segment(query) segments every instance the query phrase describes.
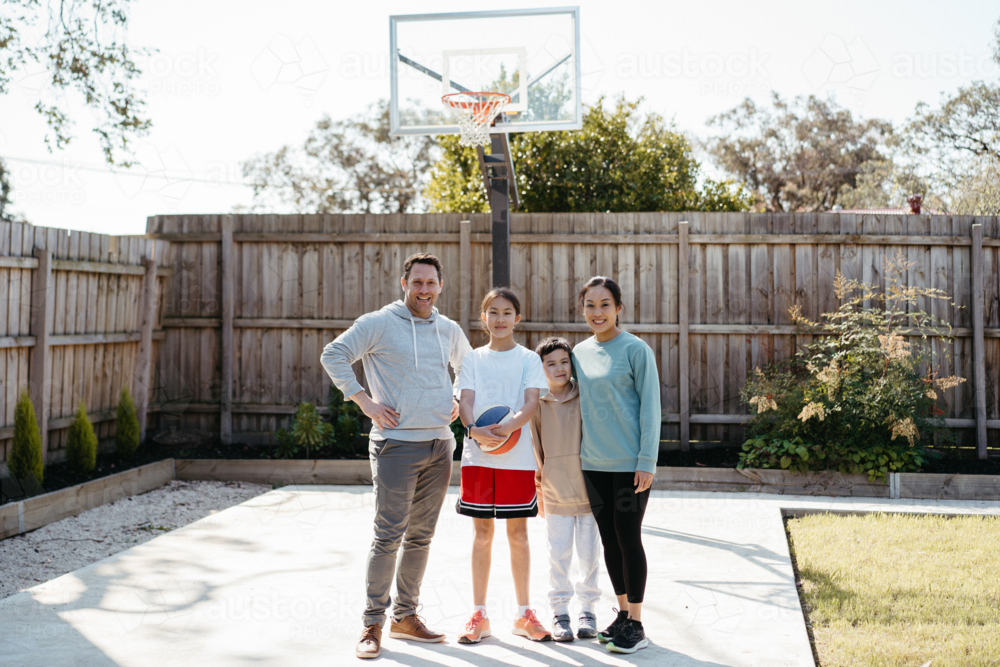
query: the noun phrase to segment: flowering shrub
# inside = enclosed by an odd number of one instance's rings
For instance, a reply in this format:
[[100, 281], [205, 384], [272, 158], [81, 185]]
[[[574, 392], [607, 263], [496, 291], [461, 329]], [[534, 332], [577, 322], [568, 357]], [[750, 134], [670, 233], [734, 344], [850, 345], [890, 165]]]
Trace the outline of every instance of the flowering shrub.
[[941, 290], [907, 286], [904, 279], [911, 265], [899, 252], [894, 260], [886, 260], [886, 283], [884, 291], [873, 285], [836, 276], [835, 291], [841, 304], [836, 312], [823, 314], [823, 324], [806, 320], [796, 306], [790, 312], [796, 324], [817, 337], [786, 362], [755, 371], [741, 392], [741, 399], [753, 408], [756, 415], [747, 423], [748, 440], [744, 443], [739, 468], [779, 467], [796, 471], [837, 470], [847, 473], [866, 473], [871, 480], [884, 479], [889, 472], [917, 470], [925, 460], [927, 444], [953, 439], [936, 404], [943, 392], [966, 380], [959, 377], [939, 377], [935, 371], [939, 361], [929, 338], [951, 335], [951, 325], [918, 308], [923, 300], [948, 298]]

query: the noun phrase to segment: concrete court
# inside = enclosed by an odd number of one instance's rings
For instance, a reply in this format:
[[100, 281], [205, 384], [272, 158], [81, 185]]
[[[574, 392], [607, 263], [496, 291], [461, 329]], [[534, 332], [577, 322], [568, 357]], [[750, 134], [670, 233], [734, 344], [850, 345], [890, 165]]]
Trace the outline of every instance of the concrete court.
[[[197, 665], [224, 667], [243, 665], [365, 665], [352, 656], [363, 608], [364, 562], [370, 540], [373, 509], [371, 486], [288, 486], [263, 495], [0, 602], [0, 665], [14, 667]], [[644, 527], [650, 574], [643, 619], [653, 645], [631, 656], [612, 654], [595, 642], [532, 643], [508, 632], [516, 610], [505, 537], [499, 525], [495, 543], [489, 609], [495, 636], [472, 648], [455, 643], [455, 636], [471, 608], [471, 521], [454, 513], [456, 490], [452, 489], [441, 517], [423, 587], [423, 615], [431, 626], [449, 633], [446, 644], [418, 644], [384, 638], [381, 664], [426, 667], [433, 665], [546, 665], [797, 666], [814, 665], [794, 580], [779, 508], [975, 513], [1000, 513], [1000, 503], [830, 498], [752, 494], [653, 491]], [[549, 619], [544, 521], [531, 521], [532, 601], [546, 625]], [[609, 623], [613, 601], [609, 583], [602, 571], [599, 624]]]

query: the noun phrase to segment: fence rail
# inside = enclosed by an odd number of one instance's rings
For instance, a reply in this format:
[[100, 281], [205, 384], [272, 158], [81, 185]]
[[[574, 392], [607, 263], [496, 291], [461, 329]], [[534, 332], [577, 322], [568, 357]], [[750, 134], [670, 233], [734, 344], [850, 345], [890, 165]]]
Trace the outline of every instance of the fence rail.
[[[664, 439], [686, 448], [691, 441], [742, 442], [746, 408], [739, 403], [738, 392], [753, 367], [784, 358], [813, 337], [794, 327], [787, 311], [795, 304], [812, 321], [839, 306], [833, 287], [835, 274], [884, 285], [885, 260], [900, 252], [912, 263], [907, 284], [941, 288], [954, 298], [955, 306], [935, 301], [924, 306], [953, 325], [955, 337], [934, 339], [936, 351], [949, 355], [940, 371], [971, 379], [942, 395], [940, 405], [963, 439], [982, 450], [1000, 445], [997, 379], [1000, 369], [1000, 225], [995, 217], [854, 215], [846, 214], [641, 213], [637, 214], [512, 214], [511, 286], [523, 301], [519, 340], [531, 347], [547, 335], [563, 335], [575, 343], [590, 335], [576, 308], [576, 290], [593, 274], [611, 275], [621, 284], [626, 300], [621, 326], [644, 339], [654, 350], [660, 368]], [[148, 238], [170, 242], [164, 264], [174, 269], [164, 296], [161, 389], [155, 400], [187, 407], [159, 415], [160, 426], [183, 426], [218, 432], [230, 427], [233, 441], [267, 442], [302, 400], [326, 404], [330, 382], [317, 361], [323, 346], [361, 316], [399, 298], [401, 263], [413, 251], [434, 251], [445, 265], [444, 290], [437, 305], [443, 314], [462, 323], [475, 346], [486, 342], [477, 318], [479, 298], [491, 287], [490, 220], [486, 214], [430, 214], [426, 215], [272, 215], [156, 216], [148, 219]]]
[[148, 373], [157, 366], [157, 357], [164, 335], [158, 326], [160, 294], [172, 270], [154, 262], [165, 255], [168, 243], [139, 236], [113, 236], [11, 223], [0, 223], [0, 396], [0, 461], [6, 461], [13, 433], [14, 412], [17, 399], [26, 388], [30, 393], [41, 429], [46, 461], [58, 461], [64, 456], [65, 434], [80, 399], [84, 401], [99, 437], [113, 436], [115, 408], [122, 385], [130, 386], [140, 413], [140, 422], [144, 427], [153, 380]]

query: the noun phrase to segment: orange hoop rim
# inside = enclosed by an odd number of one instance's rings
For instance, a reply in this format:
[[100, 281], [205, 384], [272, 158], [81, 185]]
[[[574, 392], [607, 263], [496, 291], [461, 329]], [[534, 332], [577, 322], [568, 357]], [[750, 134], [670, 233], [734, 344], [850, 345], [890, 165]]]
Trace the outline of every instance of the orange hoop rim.
[[[451, 107], [469, 113], [476, 122], [487, 123], [492, 120], [492, 112], [499, 107], [505, 106], [511, 102], [511, 96], [505, 93], [484, 91], [470, 91], [453, 93], [442, 96], [442, 102]], [[475, 99], [478, 95], [486, 99]]]
[[[456, 108], [466, 109], [473, 108], [479, 108], [488, 104], [496, 104], [502, 102], [509, 105], [512, 96], [504, 93], [487, 91], [467, 91], [453, 93], [442, 96], [442, 102]], [[475, 96], [481, 96], [487, 99], [466, 99]]]

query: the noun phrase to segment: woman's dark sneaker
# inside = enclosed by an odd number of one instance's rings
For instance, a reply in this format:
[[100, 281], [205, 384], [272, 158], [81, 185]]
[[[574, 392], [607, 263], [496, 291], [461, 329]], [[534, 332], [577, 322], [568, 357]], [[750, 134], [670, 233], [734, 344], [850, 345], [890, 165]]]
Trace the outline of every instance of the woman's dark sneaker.
[[648, 646], [648, 641], [645, 635], [641, 622], [628, 618], [621, 630], [612, 640], [607, 643], [607, 648], [613, 652], [626, 653], [633, 653]]
[[598, 633], [597, 628], [596, 616], [592, 613], [588, 612], [582, 612], [579, 618], [579, 626], [577, 636], [581, 639], [591, 639], [596, 637]]
[[597, 638], [602, 643], [608, 643], [621, 631], [624, 624], [628, 619], [628, 612], [624, 611], [620, 611], [616, 608], [612, 608], [617, 614], [617, 618], [604, 630], [598, 633]]

